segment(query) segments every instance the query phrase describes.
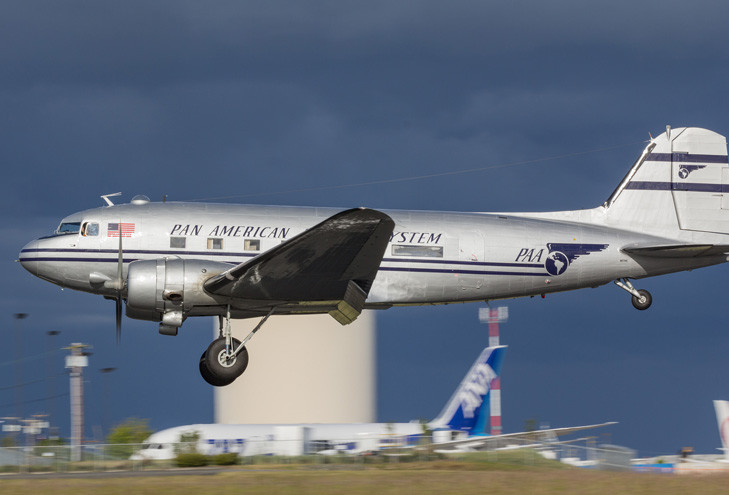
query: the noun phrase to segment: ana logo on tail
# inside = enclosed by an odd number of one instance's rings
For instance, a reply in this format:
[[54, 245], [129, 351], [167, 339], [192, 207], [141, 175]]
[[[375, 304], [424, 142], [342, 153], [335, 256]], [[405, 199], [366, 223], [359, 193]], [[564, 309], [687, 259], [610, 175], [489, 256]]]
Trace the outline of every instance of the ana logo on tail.
[[489, 365], [484, 363], [478, 363], [472, 370], [472, 374], [468, 377], [468, 381], [462, 385], [457, 394], [457, 400], [461, 407], [464, 418], [469, 419], [475, 417], [475, 412], [480, 406], [483, 401], [483, 397], [489, 392], [492, 380], [498, 376]]
[[430, 422], [430, 427], [434, 429], [446, 428], [451, 430], [472, 431], [476, 425], [480, 415], [488, 400], [492, 381], [499, 376], [505, 352], [506, 346], [486, 347], [480, 354], [438, 417]]
[[729, 460], [729, 401], [719, 400], [713, 400], [717, 419], [720, 436], [725, 455]]

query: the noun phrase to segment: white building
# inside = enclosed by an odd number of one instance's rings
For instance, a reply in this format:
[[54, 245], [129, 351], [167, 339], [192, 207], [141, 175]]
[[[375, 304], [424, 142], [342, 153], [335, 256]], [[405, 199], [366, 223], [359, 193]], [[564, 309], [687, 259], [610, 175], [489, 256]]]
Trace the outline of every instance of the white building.
[[[328, 315], [272, 316], [247, 345], [250, 361], [245, 373], [229, 386], [215, 388], [215, 422], [226, 424], [301, 423], [343, 423], [374, 422], [376, 418], [376, 350], [375, 317], [372, 311], [364, 311], [353, 324], [342, 326]], [[259, 320], [232, 320], [233, 335], [241, 341]], [[217, 318], [214, 330], [217, 336]]]

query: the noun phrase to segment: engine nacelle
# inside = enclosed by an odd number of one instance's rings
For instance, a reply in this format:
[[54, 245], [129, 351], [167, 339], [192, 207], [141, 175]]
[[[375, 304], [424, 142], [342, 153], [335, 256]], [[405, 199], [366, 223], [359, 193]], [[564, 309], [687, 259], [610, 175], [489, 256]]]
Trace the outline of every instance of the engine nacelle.
[[162, 258], [154, 260], [142, 260], [133, 262], [129, 265], [127, 281], [127, 300], [126, 315], [131, 318], [161, 322], [159, 332], [174, 336], [189, 312], [196, 306], [213, 306], [218, 307], [224, 304], [221, 298], [207, 293], [203, 288], [203, 283], [209, 278], [231, 268], [230, 264], [203, 260], [188, 260], [177, 258]]

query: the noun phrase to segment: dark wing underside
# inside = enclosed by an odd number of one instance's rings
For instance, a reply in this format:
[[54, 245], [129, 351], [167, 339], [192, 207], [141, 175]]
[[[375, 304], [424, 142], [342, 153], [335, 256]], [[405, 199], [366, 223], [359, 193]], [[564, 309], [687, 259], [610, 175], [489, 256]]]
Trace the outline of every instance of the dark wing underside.
[[338, 321], [343, 324], [352, 322], [360, 313], [375, 277], [394, 227], [394, 222], [389, 216], [379, 211], [364, 208], [342, 211], [293, 238], [249, 261], [236, 266], [208, 280], [204, 285], [205, 290], [211, 293], [243, 300], [265, 302], [268, 307], [296, 304], [310, 308], [312, 312], [317, 312], [317, 308], [324, 308]]

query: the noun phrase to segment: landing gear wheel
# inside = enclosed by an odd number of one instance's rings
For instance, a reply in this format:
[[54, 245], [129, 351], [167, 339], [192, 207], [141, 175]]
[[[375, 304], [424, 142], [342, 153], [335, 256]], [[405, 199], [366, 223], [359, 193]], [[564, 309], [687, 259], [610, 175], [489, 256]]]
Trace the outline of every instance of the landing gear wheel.
[[[231, 383], [244, 372], [248, 364], [249, 358], [247, 349], [244, 347], [239, 354], [228, 358], [225, 345], [225, 338], [219, 338], [212, 342], [201, 359], [200, 369], [203, 374], [203, 366], [211, 376], [214, 377], [216, 382], [225, 382], [220, 385], [212, 384], [216, 386], [223, 386]], [[233, 337], [232, 342], [232, 349], [234, 350], [242, 343]]]
[[201, 355], [199, 363], [199, 370], [201, 375], [205, 381], [211, 385], [219, 387], [228, 385], [235, 380], [224, 380], [217, 377], [211, 373], [207, 366], [205, 362], [207, 351]]
[[637, 291], [641, 297], [633, 296], [631, 300], [634, 307], [639, 310], [644, 310], [650, 307], [652, 303], [652, 296], [647, 290], [641, 289]]

